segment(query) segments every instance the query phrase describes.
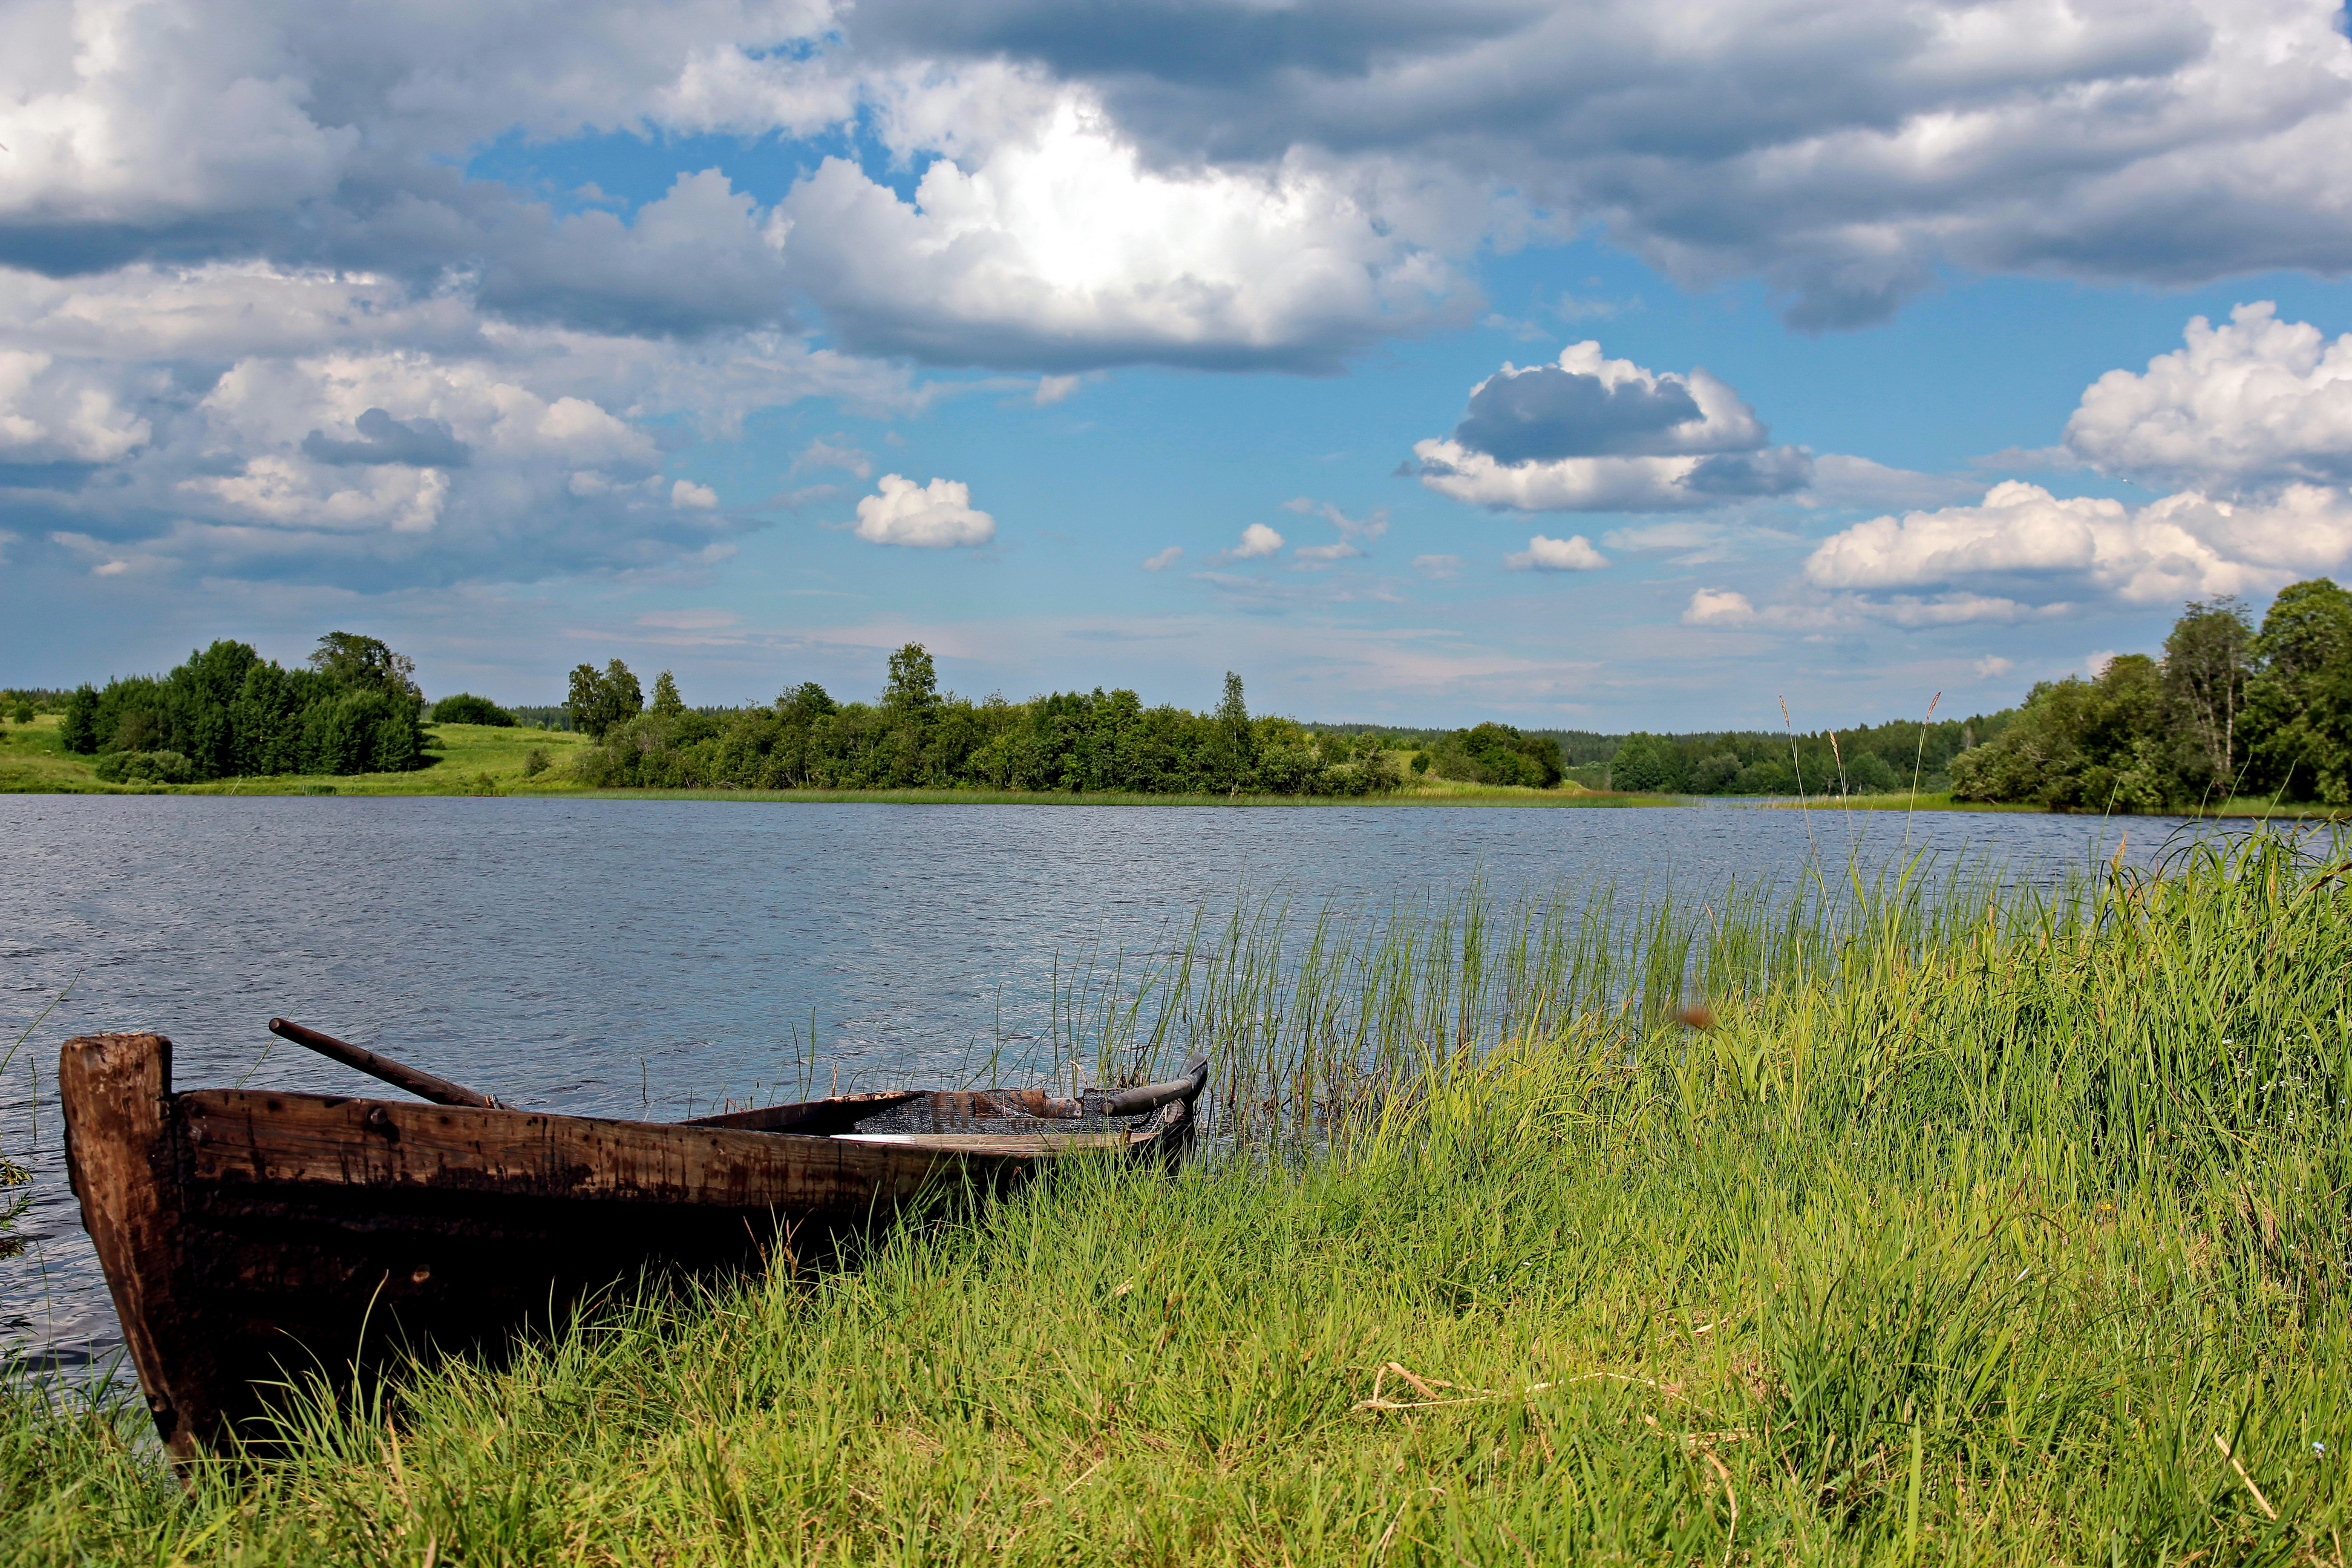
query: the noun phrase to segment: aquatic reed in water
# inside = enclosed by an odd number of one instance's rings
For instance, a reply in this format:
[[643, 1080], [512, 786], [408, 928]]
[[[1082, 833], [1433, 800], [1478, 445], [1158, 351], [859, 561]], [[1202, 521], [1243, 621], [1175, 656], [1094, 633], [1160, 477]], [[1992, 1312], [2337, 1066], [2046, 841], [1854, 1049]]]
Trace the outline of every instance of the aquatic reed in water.
[[[2042, 893], [1906, 879], [1690, 911], [1609, 900], [1500, 911], [1475, 898], [1351, 923], [1255, 909], [1144, 967], [1108, 965], [1068, 982], [1062, 1041], [1139, 1068], [1212, 1037], [1234, 1047], [1219, 1077], [1221, 1149], [1178, 1181], [1076, 1170], [982, 1212], [887, 1229], [848, 1258], [734, 1285], [651, 1293], [496, 1369], [459, 1363], [426, 1377], [394, 1409], [298, 1408], [292, 1455], [249, 1471], [208, 1470], [183, 1498], [106, 1409], [62, 1418], [19, 1401], [0, 1428], [0, 1548], [12, 1561], [1318, 1563], [2116, 1562], [2336, 1563], [2352, 1502], [2341, 1452], [2352, 1435], [2351, 910], [2341, 844], [2259, 837]], [[1704, 995], [1715, 1026], [1693, 1032], [1671, 1014]]]

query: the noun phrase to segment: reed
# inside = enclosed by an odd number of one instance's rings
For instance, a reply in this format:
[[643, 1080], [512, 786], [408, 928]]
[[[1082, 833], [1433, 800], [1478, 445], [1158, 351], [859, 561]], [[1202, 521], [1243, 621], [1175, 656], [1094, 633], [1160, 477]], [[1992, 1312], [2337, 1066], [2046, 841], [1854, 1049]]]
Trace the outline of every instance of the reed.
[[1213, 1037], [1223, 1044], [1212, 1154], [1178, 1181], [1077, 1169], [990, 1208], [881, 1230], [840, 1256], [731, 1285], [649, 1287], [500, 1367], [459, 1362], [424, 1376], [395, 1407], [293, 1406], [287, 1458], [168, 1483], [119, 1400], [44, 1405], [20, 1388], [0, 1426], [0, 1551], [20, 1562], [1542, 1563], [1578, 1562], [2337, 1563], [2351, 1507], [2352, 1191], [2352, 910], [2343, 843], [2263, 835], [2189, 850], [2147, 874], [2106, 867], [2054, 889], [1905, 868], [1700, 905], [1607, 891], [1502, 906], [1482, 896], [1297, 914], [1271, 900], [1198, 923], [1159, 954], [1077, 963], [1057, 988], [1056, 1044], [1066, 1058], [1144, 1068]]

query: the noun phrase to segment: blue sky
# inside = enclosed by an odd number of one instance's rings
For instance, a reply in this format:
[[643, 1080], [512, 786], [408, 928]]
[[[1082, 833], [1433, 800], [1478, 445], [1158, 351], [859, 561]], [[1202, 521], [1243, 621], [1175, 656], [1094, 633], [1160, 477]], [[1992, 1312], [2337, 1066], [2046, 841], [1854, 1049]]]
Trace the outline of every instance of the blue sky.
[[803, 679], [868, 696], [890, 647], [920, 639], [965, 693], [1116, 685], [1197, 707], [1236, 668], [1257, 706], [1312, 719], [1687, 730], [1853, 721], [1996, 708], [2116, 650], [2154, 648], [2184, 599], [2236, 593], [2259, 608], [2282, 584], [2352, 566], [2351, 53], [2338, 12], [2320, 5], [1337, 5], [825, 4], [409, 7], [32, 0], [0, 89], [0, 684], [55, 684], [165, 667], [217, 636], [292, 660], [329, 627], [377, 634], [416, 657], [426, 689], [553, 701], [578, 659], [673, 669], [691, 701], [759, 701]]

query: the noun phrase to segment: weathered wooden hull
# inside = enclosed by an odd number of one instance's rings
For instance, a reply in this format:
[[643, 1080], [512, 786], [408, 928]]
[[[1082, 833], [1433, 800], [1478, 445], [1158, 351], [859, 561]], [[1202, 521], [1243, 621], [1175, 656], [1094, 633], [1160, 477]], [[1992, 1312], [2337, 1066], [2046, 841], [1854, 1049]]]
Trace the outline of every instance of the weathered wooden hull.
[[1086, 1149], [1150, 1161], [1176, 1159], [1192, 1137], [1191, 1097], [1160, 1108], [1146, 1131], [1017, 1137], [999, 1133], [843, 1137], [862, 1117], [932, 1099], [966, 1107], [971, 1096], [865, 1095], [673, 1125], [276, 1091], [171, 1090], [169, 1040], [155, 1035], [98, 1035], [68, 1041], [59, 1065], [72, 1179], [159, 1434], [176, 1458], [240, 1440], [267, 1442], [270, 1388], [312, 1370], [338, 1385], [390, 1345], [438, 1352], [488, 1347], [558, 1317], [585, 1294], [652, 1267], [741, 1266], [782, 1243], [1016, 1180], [1045, 1161]]

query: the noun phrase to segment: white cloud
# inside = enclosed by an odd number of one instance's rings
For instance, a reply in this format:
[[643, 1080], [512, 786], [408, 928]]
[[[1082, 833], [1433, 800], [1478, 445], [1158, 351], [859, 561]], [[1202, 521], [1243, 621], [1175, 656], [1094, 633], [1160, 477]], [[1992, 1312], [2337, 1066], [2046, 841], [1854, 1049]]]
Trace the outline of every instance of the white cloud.
[[681, 479], [676, 481], [671, 489], [670, 503], [674, 508], [710, 510], [719, 506], [719, 499], [714, 488]]
[[[2054, 8], [2048, 0], [1827, 0], [1798, 16], [1770, 0], [1686, 6], [1643, 4], [1285, 7], [1212, 3], [1136, 17], [1069, 0], [950, 7], [918, 0], [683, 0], [657, 6], [581, 0], [551, 28], [541, 8], [492, 0], [430, 16], [341, 0], [18, 0], [0, 71], [0, 137], [11, 149], [0, 257], [92, 270], [154, 253], [456, 275], [476, 265], [502, 311], [581, 326], [616, 310], [773, 326], [787, 273], [856, 342], [953, 361], [1317, 363], [1474, 303], [1444, 258], [1597, 230], [1694, 286], [1760, 277], [1809, 330], [1875, 321], [1951, 268], [2176, 284], [2284, 266], [2336, 273], [2352, 264], [2352, 58], [2331, 0], [2182, 0]], [[806, 138], [844, 128], [899, 168], [928, 167], [910, 201], [866, 178], [854, 157], [826, 165], [787, 196], [776, 250], [712, 189], [690, 194], [693, 266], [661, 265], [666, 240], [612, 219], [555, 218], [532, 192], [457, 172], [476, 147], [595, 134]]]
[[1431, 553], [1415, 556], [1412, 563], [1415, 571], [1433, 581], [1446, 581], [1460, 575], [1465, 563], [1458, 554]]
[[1239, 542], [1228, 553], [1230, 558], [1243, 560], [1263, 558], [1278, 552], [1285, 544], [1284, 537], [1273, 528], [1262, 523], [1252, 523], [1244, 530]]
[[2009, 599], [1960, 592], [1927, 596], [1908, 595], [1876, 600], [1861, 595], [1838, 595], [1824, 600], [1789, 602], [1756, 605], [1744, 593], [1727, 589], [1702, 588], [1695, 591], [1680, 617], [1682, 625], [1721, 628], [1815, 632], [1875, 622], [1914, 629], [1982, 623], [2009, 624], [2062, 614], [2072, 608], [2065, 605], [2036, 606]]
[[1767, 447], [1767, 429], [1729, 385], [1700, 368], [1685, 374], [1654, 373], [1629, 361], [1607, 359], [1596, 341], [1570, 344], [1554, 363], [1520, 369], [1509, 363], [1471, 390], [1467, 413], [1450, 437], [1416, 441], [1417, 477], [1432, 489], [1474, 505], [1522, 510], [1697, 510], [1797, 491], [1811, 479], [1811, 455], [1796, 447]]
[[1583, 535], [1573, 535], [1562, 541], [1538, 534], [1529, 538], [1528, 550], [1505, 556], [1506, 566], [1514, 571], [1535, 570], [1547, 572], [1599, 570], [1611, 564]]
[[1683, 625], [1745, 627], [1756, 620], [1756, 608], [1746, 595], [1736, 591], [1702, 588], [1695, 591], [1680, 617]]
[[499, 324], [458, 293], [415, 297], [382, 277], [218, 265], [178, 270], [139, 267], [64, 280], [0, 268], [0, 464], [103, 463], [103, 480], [56, 489], [35, 470], [0, 476], [5, 506], [59, 514], [68, 531], [106, 538], [216, 577], [310, 580], [380, 590], [466, 577], [530, 580], [706, 561], [711, 546], [751, 525], [703, 508], [677, 509], [646, 421], [663, 418], [723, 437], [750, 412], [821, 392], [869, 406], [911, 403], [904, 374], [766, 333], [688, 342]]
[[1974, 675], [1980, 679], [1994, 679], [2006, 675], [2016, 668], [2013, 660], [2003, 657], [1988, 655], [1972, 661], [1970, 668]]
[[1045, 375], [1039, 378], [1033, 395], [1033, 403], [1038, 406], [1049, 406], [1063, 401], [1072, 395], [1081, 384], [1083, 378], [1075, 374]]
[[923, 487], [897, 474], [885, 474], [878, 482], [877, 494], [858, 500], [856, 536], [875, 543], [929, 548], [980, 546], [994, 537], [996, 521], [988, 513], [971, 508], [969, 488], [964, 482], [935, 478]]
[[1091, 90], [1057, 85], [1012, 67], [975, 65], [901, 89], [886, 129], [902, 153], [939, 151], [908, 201], [872, 180], [850, 158], [828, 157], [778, 205], [787, 271], [822, 302], [833, 331], [857, 348], [939, 361], [1071, 368], [1140, 361], [1235, 368], [1262, 364], [1323, 369], [1381, 338], [1440, 320], [1470, 292], [1441, 258], [1359, 195], [1348, 172], [1298, 148], [1258, 164], [1169, 169], [1150, 164]]
[[2068, 449], [2105, 471], [2225, 495], [2263, 490], [2293, 483], [2343, 484], [2352, 479], [2352, 332], [2328, 342], [2315, 326], [2277, 321], [2271, 301], [2237, 305], [2228, 324], [2216, 328], [2202, 315], [2188, 322], [2183, 348], [2152, 358], [2144, 373], [2111, 370], [2085, 391], [2064, 432]]
[[2210, 500], [2191, 491], [2176, 494], [2137, 509], [2104, 497], [2057, 498], [2038, 486], [2011, 480], [1991, 488], [1980, 504], [1882, 517], [1849, 528], [1823, 542], [1805, 563], [1805, 577], [1819, 587], [1874, 591], [1987, 580], [2009, 583], [2014, 595], [2046, 599], [2085, 590], [2140, 605], [2276, 587], [2297, 574], [2333, 566], [2352, 554], [2352, 497], [2315, 487], [2296, 487], [2268, 505]]
[[0, 348], [0, 460], [22, 463], [107, 463], [121, 458], [150, 439], [150, 425], [121, 406], [115, 391], [94, 367], [58, 364], [50, 353]]
[[1171, 545], [1162, 549], [1142, 562], [1141, 565], [1144, 570], [1155, 573], [1160, 572], [1180, 559], [1184, 554], [1181, 547]]
[[2150, 0], [2138, 5], [2053, 6], [2045, 0], [1927, 0], [1893, 11], [1870, 0], [1831, 0], [1798, 14], [1765, 0], [1689, 7], [1612, 0], [1513, 7], [1434, 4], [1402, 10], [1282, 11], [1279, 26], [1254, 6], [1191, 8], [1189, 28], [1121, 30], [1048, 0], [972, 19], [958, 35], [975, 52], [1013, 49], [1105, 84], [1113, 110], [1152, 134], [1163, 157], [1322, 144], [1444, 162], [1471, 191], [1507, 190], [1600, 229], [1690, 286], [1760, 276], [1809, 331], [1878, 321], [1950, 268], [2178, 284], [2283, 265], [2340, 272], [2352, 258], [2352, 182], [2336, 151], [2352, 140], [2352, 67], [2335, 0]]

